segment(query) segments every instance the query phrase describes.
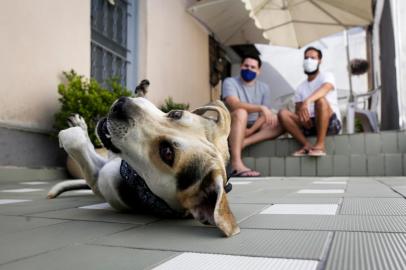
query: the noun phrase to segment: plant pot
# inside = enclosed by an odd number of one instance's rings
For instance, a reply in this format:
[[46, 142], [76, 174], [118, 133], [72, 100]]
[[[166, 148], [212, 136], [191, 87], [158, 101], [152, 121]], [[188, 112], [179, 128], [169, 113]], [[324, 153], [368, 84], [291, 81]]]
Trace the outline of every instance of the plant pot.
[[[84, 176], [79, 165], [78, 166], [77, 162], [68, 155], [67, 158], [66, 164], [66, 168], [71, 177], [75, 179], [84, 179]], [[100, 155], [107, 158], [108, 156], [108, 150], [105, 148], [95, 148], [96, 152]]]

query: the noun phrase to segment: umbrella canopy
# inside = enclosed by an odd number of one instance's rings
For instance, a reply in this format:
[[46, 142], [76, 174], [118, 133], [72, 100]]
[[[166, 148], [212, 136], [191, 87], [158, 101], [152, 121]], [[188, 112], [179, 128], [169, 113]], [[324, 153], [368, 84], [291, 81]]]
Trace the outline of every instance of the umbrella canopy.
[[368, 25], [373, 21], [371, 0], [253, 0], [203, 0], [188, 8], [189, 12], [204, 24], [216, 37], [222, 43], [226, 45], [249, 43], [261, 43], [298, 48], [333, 33], [339, 32], [351, 27]]

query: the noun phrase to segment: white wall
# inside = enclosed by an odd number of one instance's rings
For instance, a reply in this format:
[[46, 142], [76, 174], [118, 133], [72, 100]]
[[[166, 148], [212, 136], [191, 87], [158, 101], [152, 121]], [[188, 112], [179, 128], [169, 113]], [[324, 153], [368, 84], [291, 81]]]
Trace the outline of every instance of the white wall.
[[2, 36], [0, 44], [0, 57], [1, 61], [0, 70], [1, 85], [0, 90], [1, 101], [0, 112], [0, 125], [23, 129], [47, 131], [53, 126], [53, 115], [59, 107], [58, 100], [57, 87], [61, 79], [61, 71], [75, 69], [79, 74], [90, 75], [90, 0], [44, 0], [38, 1], [14, 0], [12, 1], [3, 1], [0, 10], [0, 32]]
[[399, 125], [401, 129], [406, 129], [406, 28], [405, 30], [406, 22], [406, 2], [403, 0], [391, 0], [391, 6], [393, 15], [394, 37], [395, 35], [396, 58], [397, 80], [399, 115]]
[[189, 103], [192, 108], [203, 105], [210, 101], [209, 68], [209, 45], [208, 34], [204, 28], [190, 15], [186, 11], [187, 1], [181, 0], [161, 1], [163, 0], [144, 0], [139, 2], [143, 13], [141, 14], [140, 37], [139, 56], [140, 54], [139, 79], [147, 78], [151, 81], [150, 91], [147, 97], [158, 105], [162, 104], [165, 98], [171, 95], [176, 102], [180, 102]]

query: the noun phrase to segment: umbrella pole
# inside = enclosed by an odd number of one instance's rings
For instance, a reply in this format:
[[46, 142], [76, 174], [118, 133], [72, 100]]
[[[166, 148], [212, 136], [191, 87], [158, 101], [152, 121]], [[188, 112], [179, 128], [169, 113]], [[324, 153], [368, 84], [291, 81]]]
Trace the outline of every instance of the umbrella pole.
[[350, 66], [350, 55], [349, 38], [349, 34], [347, 30], [343, 30], [345, 31], [345, 41], [346, 47], [347, 65], [348, 74], [349, 84], [349, 102], [353, 102], [354, 101], [353, 88], [352, 79], [352, 75], [350, 71], [349, 64]]

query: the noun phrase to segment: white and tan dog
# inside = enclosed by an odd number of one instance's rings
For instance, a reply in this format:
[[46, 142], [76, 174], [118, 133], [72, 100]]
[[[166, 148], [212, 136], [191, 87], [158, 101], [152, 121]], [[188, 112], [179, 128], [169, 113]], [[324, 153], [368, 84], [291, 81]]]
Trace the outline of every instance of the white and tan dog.
[[54, 186], [48, 194], [48, 198], [54, 198], [63, 192], [88, 186], [98, 195], [102, 196], [114, 209], [147, 212], [164, 216], [183, 217], [191, 215], [202, 223], [216, 225], [227, 237], [237, 234], [240, 230], [229, 207], [225, 190], [227, 179], [225, 167], [229, 157], [227, 139], [230, 129], [230, 115], [223, 103], [219, 101], [191, 112], [185, 111], [172, 111], [166, 114], [161, 111], [145, 98], [132, 98], [122, 97], [113, 104], [107, 118], [99, 122], [97, 132], [104, 145], [117, 154], [117, 158], [105, 159], [96, 153], [87, 134], [87, 126], [79, 115], [69, 119], [74, 126], [59, 133], [60, 142], [66, 151], [80, 166], [85, 176], [85, 180], [64, 181]]

